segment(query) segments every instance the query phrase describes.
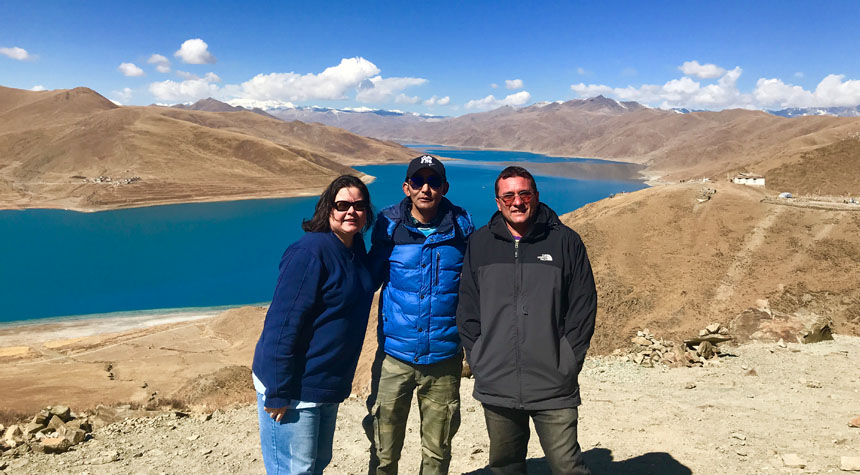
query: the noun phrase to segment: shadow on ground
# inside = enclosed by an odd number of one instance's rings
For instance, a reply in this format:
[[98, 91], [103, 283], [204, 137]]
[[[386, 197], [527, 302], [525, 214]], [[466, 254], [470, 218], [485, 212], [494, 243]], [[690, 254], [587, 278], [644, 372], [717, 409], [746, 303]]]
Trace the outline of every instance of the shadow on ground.
[[[595, 448], [582, 453], [586, 463], [594, 475], [606, 474], [621, 475], [692, 475], [692, 470], [674, 459], [670, 454], [663, 452], [651, 452], [618, 462], [613, 459], [611, 450], [603, 448]], [[553, 475], [545, 458], [532, 458], [527, 461], [527, 470], [530, 475]], [[487, 467], [463, 475], [491, 475], [491, 471]]]

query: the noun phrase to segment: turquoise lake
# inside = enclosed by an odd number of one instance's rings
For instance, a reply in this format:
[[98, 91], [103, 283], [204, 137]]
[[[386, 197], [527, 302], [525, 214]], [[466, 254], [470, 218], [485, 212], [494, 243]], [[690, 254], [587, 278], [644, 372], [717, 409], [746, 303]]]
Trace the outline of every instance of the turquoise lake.
[[[279, 260], [285, 248], [301, 235], [301, 220], [311, 216], [317, 197], [294, 198], [169, 205], [89, 213], [54, 210], [0, 210], [0, 323], [63, 316], [162, 309], [204, 308], [269, 302], [276, 282]], [[469, 211], [477, 227], [485, 225], [494, 211], [493, 182], [502, 167], [498, 162], [514, 161], [543, 163], [576, 160], [516, 152], [470, 151], [422, 146], [423, 151], [462, 160], [445, 162], [450, 186], [448, 198]], [[560, 215], [618, 192], [638, 190], [647, 186], [639, 181], [580, 180], [535, 174], [541, 199]], [[369, 187], [375, 209], [400, 201], [404, 196], [401, 188], [406, 168], [405, 164], [355, 167], [378, 178]]]

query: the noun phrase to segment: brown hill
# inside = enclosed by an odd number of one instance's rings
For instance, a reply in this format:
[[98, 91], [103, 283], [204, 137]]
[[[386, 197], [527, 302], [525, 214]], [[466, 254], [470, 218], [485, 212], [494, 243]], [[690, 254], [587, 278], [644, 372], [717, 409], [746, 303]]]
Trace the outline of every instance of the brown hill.
[[[690, 338], [712, 321], [731, 326], [739, 314], [750, 308], [762, 308], [786, 314], [804, 310], [833, 318], [836, 333], [860, 335], [860, 245], [860, 210], [824, 210], [761, 202], [765, 191], [729, 183], [707, 184], [716, 191], [707, 202], [699, 202], [703, 184], [684, 184], [660, 186], [595, 202], [562, 217], [564, 222], [580, 233], [588, 248], [599, 291], [598, 327], [593, 344], [598, 354], [624, 347], [637, 330], [647, 328], [656, 334], [675, 339]], [[750, 329], [733, 328], [741, 337], [750, 335]]]
[[288, 123], [249, 112], [214, 112], [188, 111], [159, 107], [119, 107], [89, 89], [34, 92], [0, 87], [0, 207], [56, 207], [89, 210], [179, 202], [289, 196], [318, 193], [332, 178], [343, 173], [359, 173], [348, 166], [361, 163], [407, 160], [414, 153], [394, 143], [361, 137], [342, 130], [317, 124]]

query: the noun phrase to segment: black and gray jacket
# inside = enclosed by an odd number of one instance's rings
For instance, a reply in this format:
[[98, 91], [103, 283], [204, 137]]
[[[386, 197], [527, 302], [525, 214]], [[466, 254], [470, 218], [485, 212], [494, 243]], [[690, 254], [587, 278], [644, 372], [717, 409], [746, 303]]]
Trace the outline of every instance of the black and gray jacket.
[[532, 230], [517, 242], [508, 229], [501, 213], [497, 212], [486, 225], [472, 235], [464, 259], [457, 316], [458, 329], [475, 379], [474, 397], [484, 403], [503, 407], [536, 410], [576, 407], [580, 404], [578, 377], [594, 331], [597, 297], [593, 276], [585, 247], [578, 234], [560, 222], [557, 215], [547, 206], [541, 203]]

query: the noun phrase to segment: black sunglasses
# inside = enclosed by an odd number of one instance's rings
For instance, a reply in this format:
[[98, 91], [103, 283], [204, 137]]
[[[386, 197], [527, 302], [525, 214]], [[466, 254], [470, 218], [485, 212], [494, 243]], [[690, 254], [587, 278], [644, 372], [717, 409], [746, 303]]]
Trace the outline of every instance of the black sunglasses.
[[423, 176], [417, 175], [412, 176], [409, 180], [410, 187], [414, 190], [420, 190], [425, 184], [425, 183], [429, 185], [431, 189], [438, 190], [443, 185], [443, 181], [441, 177], [434, 174], [435, 175], [430, 175], [425, 179]]
[[334, 209], [340, 212], [347, 212], [352, 206], [357, 212], [361, 212], [367, 210], [368, 206], [367, 202], [363, 200], [357, 201], [334, 201]]
[[514, 201], [516, 196], [519, 196], [524, 204], [529, 204], [534, 196], [534, 192], [527, 190], [522, 190], [517, 193], [509, 192], [499, 196], [497, 198], [501, 200], [505, 206], [511, 206]]

